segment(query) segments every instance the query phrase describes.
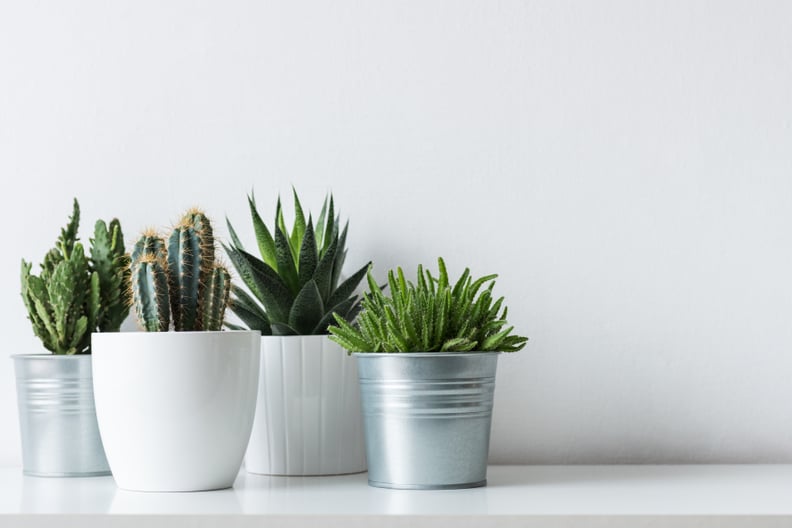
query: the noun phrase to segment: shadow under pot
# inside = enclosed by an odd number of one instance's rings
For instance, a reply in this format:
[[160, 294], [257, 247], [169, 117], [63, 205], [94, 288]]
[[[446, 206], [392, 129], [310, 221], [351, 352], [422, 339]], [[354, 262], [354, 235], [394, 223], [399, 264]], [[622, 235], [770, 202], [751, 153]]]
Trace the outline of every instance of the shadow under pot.
[[136, 491], [201, 491], [231, 487], [239, 471], [249, 439], [255, 411], [258, 380], [260, 335], [259, 331], [218, 331], [214, 332], [164, 332], [96, 333], [92, 335], [94, 389], [98, 422], [110, 467], [119, 488]]
[[23, 354], [12, 356], [15, 369], [23, 464], [23, 474], [46, 477], [83, 477], [109, 475], [110, 471], [97, 426], [92, 379], [92, 356], [84, 355]]

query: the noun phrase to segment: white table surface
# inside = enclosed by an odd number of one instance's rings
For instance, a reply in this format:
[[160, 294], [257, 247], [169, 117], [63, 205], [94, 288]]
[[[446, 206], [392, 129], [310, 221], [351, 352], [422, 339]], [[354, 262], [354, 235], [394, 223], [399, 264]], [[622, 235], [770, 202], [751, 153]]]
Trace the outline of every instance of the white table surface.
[[111, 477], [72, 479], [24, 477], [19, 468], [0, 468], [0, 527], [13, 526], [137, 526], [141, 515], [147, 516], [146, 526], [256, 526], [414, 526], [552, 526], [719, 526], [792, 526], [792, 465], [691, 465], [683, 466], [490, 466], [487, 488], [447, 491], [403, 491], [368, 487], [366, 474], [332, 477], [269, 477], [240, 473], [233, 489], [196, 493], [143, 493], [118, 490]]

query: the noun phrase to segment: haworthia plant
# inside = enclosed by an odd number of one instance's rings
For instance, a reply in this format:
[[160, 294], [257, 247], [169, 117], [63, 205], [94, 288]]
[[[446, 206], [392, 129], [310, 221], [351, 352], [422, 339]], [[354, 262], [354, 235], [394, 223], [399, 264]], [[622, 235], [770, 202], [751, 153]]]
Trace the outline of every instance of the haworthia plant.
[[224, 247], [232, 263], [250, 292], [234, 286], [230, 308], [248, 328], [261, 331], [264, 335], [301, 335], [328, 334], [327, 328], [335, 315], [346, 321], [353, 321], [360, 308], [359, 298], [354, 292], [365, 275], [370, 263], [363, 266], [344, 281], [339, 281], [347, 252], [345, 248], [349, 222], [339, 231], [340, 217], [336, 216], [332, 194], [326, 198], [316, 224], [310, 214], [306, 217], [296, 192], [293, 190], [295, 217], [291, 233], [286, 226], [280, 199], [278, 199], [274, 224], [271, 231], [262, 220], [252, 195], [248, 197], [248, 203], [261, 259], [246, 251], [230, 222], [228, 227], [232, 243]]
[[503, 296], [494, 301], [492, 293], [497, 275], [488, 275], [474, 280], [467, 268], [455, 283], [451, 285], [444, 260], [438, 258], [439, 271], [437, 279], [419, 264], [416, 283], [406, 280], [401, 268], [387, 273], [390, 295], [386, 296], [368, 272], [369, 291], [363, 295], [362, 309], [356, 322], [352, 324], [337, 316], [335, 325], [330, 326], [331, 339], [351, 352], [454, 352], [487, 351], [515, 352], [525, 347], [528, 338], [512, 335], [513, 327], [506, 322], [507, 309], [503, 305]]
[[130, 267], [132, 299], [139, 325], [146, 331], [168, 331], [172, 324], [175, 331], [221, 331], [231, 288], [231, 278], [226, 268], [217, 262], [213, 232], [210, 220], [200, 210], [194, 209], [187, 212], [169, 236], [167, 242], [155, 232], [150, 230], [143, 233], [136, 243], [132, 253]]
[[55, 246], [44, 258], [39, 276], [31, 274], [32, 264], [23, 260], [21, 268], [21, 292], [35, 335], [39, 337], [46, 348], [56, 354], [75, 354], [90, 353], [90, 334], [95, 331], [106, 332], [118, 331], [129, 310], [126, 294], [129, 282], [128, 258], [125, 254], [123, 235], [119, 221], [115, 218], [108, 224], [101, 220], [96, 221], [93, 237], [90, 241], [90, 256], [86, 255], [85, 250], [78, 238], [80, 215], [79, 202], [74, 198], [73, 212], [66, 227], [62, 229]]

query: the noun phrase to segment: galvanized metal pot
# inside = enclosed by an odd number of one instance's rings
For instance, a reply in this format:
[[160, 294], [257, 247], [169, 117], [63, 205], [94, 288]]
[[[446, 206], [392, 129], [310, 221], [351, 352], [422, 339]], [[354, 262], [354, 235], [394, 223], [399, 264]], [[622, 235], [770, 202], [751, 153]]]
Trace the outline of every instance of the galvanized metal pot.
[[356, 353], [358, 366], [370, 486], [400, 489], [449, 489], [485, 486], [493, 400], [498, 353], [475, 353]]
[[365, 471], [366, 462], [356, 363], [344, 350], [325, 335], [304, 336], [262, 336], [258, 403], [252, 432], [245, 459], [247, 472], [259, 474], [301, 476], [350, 474]]
[[12, 356], [14, 360], [23, 458], [23, 471], [26, 475], [52, 477], [76, 477], [109, 475], [110, 471], [98, 430], [94, 401], [92, 378], [92, 359], [90, 355], [25, 354]]

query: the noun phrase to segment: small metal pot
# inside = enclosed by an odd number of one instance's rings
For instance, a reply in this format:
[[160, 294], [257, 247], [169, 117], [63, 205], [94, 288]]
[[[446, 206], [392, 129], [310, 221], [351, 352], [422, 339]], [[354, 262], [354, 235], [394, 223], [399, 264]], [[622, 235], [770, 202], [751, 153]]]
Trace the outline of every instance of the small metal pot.
[[370, 486], [400, 489], [449, 489], [485, 486], [495, 379], [498, 353], [356, 353], [360, 385]]
[[109, 475], [110, 471], [98, 430], [93, 393], [91, 355], [76, 355], [26, 354], [12, 356], [15, 368], [23, 459], [23, 471], [25, 475], [52, 477], [77, 477]]

